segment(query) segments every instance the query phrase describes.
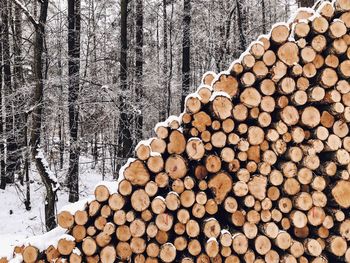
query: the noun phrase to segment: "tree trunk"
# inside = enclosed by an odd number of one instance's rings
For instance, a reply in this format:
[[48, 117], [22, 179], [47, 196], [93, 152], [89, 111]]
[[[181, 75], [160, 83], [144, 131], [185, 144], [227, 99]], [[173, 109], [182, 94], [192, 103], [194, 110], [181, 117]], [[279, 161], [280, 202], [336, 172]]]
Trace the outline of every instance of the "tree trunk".
[[[132, 122], [130, 114], [131, 110], [130, 108], [130, 104], [127, 100], [126, 93], [128, 89], [128, 79], [127, 54], [128, 50], [127, 25], [127, 20], [128, 12], [127, 8], [128, 4], [128, 0], [121, 0], [121, 40], [120, 71], [120, 92], [119, 101], [120, 113], [119, 122], [118, 145], [118, 157], [123, 161], [129, 156], [132, 150], [133, 141], [131, 135]], [[120, 167], [121, 163], [120, 161], [118, 167]]]
[[13, 114], [12, 100], [10, 98], [13, 92], [13, 89], [11, 75], [11, 56], [10, 52], [9, 27], [10, 2], [7, 0], [3, 1], [3, 6], [1, 14], [1, 18], [3, 22], [3, 33], [2, 37], [3, 47], [3, 57], [4, 79], [4, 85], [5, 119], [4, 118], [5, 126], [6, 150], [6, 176], [8, 184], [14, 182], [15, 167], [16, 159], [15, 152], [17, 147], [16, 147], [14, 139]]
[[[5, 140], [3, 122], [3, 114], [1, 114], [0, 115], [0, 166], [0, 188], [5, 190], [6, 184], [5, 161]], [[4, 70], [0, 69], [0, 107], [1, 113], [3, 112], [3, 71]], [[2, 66], [3, 64], [3, 30], [4, 28], [3, 23], [0, 22], [0, 40], [1, 38], [0, 45], [0, 59]], [[3, 2], [1, 0], [0, 5], [0, 10], [4, 10], [3, 6]]]
[[237, 10], [237, 20], [239, 32], [240, 41], [241, 45], [241, 50], [245, 50], [246, 48], [247, 43], [245, 35], [245, 30], [244, 30], [246, 22], [245, 14], [243, 13], [243, 9], [242, 5], [241, 0], [236, 0]]
[[167, 12], [166, 7], [167, 9], [167, 1], [163, 0], [163, 52], [163, 79], [162, 84], [163, 88], [166, 93], [166, 97], [165, 95], [162, 100], [161, 111], [161, 120], [165, 120], [166, 118], [166, 114], [168, 110], [167, 107], [167, 100], [171, 95], [168, 91], [168, 29]]
[[136, 103], [138, 108], [138, 112], [136, 112], [136, 141], [142, 140], [143, 116], [142, 98], [143, 84], [143, 41], [144, 43], [143, 36], [143, 0], [137, 0], [136, 7], [136, 87], [135, 85], [136, 93]]
[[40, 146], [42, 122], [44, 89], [43, 76], [43, 66], [44, 38], [48, 7], [48, 0], [44, 0], [41, 5], [40, 11], [39, 22], [38, 24], [34, 24], [35, 26], [34, 60], [34, 69], [35, 83], [32, 102], [33, 109], [32, 114], [32, 122], [30, 144], [31, 154], [39, 174], [46, 188], [45, 205], [45, 222], [47, 230], [51, 230], [56, 226], [55, 217], [55, 207], [56, 183], [51, 177], [43, 159], [38, 155]]
[[[190, 46], [191, 42], [190, 41], [191, 33], [190, 28], [191, 30], [191, 1], [189, 0], [184, 0], [183, 19], [183, 38], [182, 49], [183, 47], [182, 54], [182, 99], [181, 106], [184, 107], [184, 103], [185, 99], [189, 92], [190, 84]], [[180, 110], [183, 111], [183, 108]]]
[[80, 53], [80, 0], [68, 0], [68, 56], [69, 60], [68, 62], [69, 88], [68, 102], [69, 120], [70, 138], [69, 169], [67, 179], [69, 190], [69, 202], [76, 202], [79, 198], [79, 158], [80, 152], [78, 138], [79, 114], [78, 100], [79, 90]]
[[312, 7], [314, 3], [314, 0], [298, 0], [298, 3], [299, 7]]
[[[167, 100], [167, 105], [166, 103], [167, 111], [167, 116], [170, 116], [171, 104], [171, 86], [173, 71], [173, 48], [174, 44], [173, 37], [172, 33], [170, 33], [169, 36], [169, 41], [170, 45], [169, 50], [169, 67], [168, 71], [169, 73], [167, 79], [167, 95], [168, 93]], [[172, 2], [171, 5], [171, 11], [169, 27], [169, 32], [170, 32], [173, 32], [174, 22], [173, 23], [174, 9], [174, 2]]]
[[266, 10], [265, 0], [261, 0], [261, 4], [262, 10], [261, 9], [262, 15], [262, 30], [263, 32], [261, 33], [266, 34], [266, 26], [267, 22], [266, 17], [266, 13], [264, 12], [266, 12], [265, 8]]
[[24, 156], [24, 172], [23, 170], [24, 176], [22, 177], [24, 177], [26, 188], [26, 197], [24, 202], [26, 210], [28, 211], [31, 210], [31, 205], [30, 186], [29, 174], [30, 158], [29, 146], [28, 137], [28, 115], [26, 112], [24, 116], [25, 117], [24, 122], [24, 144], [26, 151], [25, 149]]
[[22, 24], [21, 9], [17, 6], [15, 6], [14, 15], [13, 43], [14, 63], [13, 69], [14, 75], [14, 92], [16, 92], [16, 95], [14, 99], [14, 105], [16, 112], [16, 116], [14, 122], [14, 144], [16, 147], [14, 154], [14, 171], [20, 174], [20, 181], [23, 186], [24, 180], [24, 173], [20, 171], [20, 167], [22, 159], [26, 155], [25, 132], [25, 121], [26, 117], [24, 112], [24, 108], [26, 104], [24, 95], [20, 90], [23, 86], [24, 82], [23, 69], [22, 44]]

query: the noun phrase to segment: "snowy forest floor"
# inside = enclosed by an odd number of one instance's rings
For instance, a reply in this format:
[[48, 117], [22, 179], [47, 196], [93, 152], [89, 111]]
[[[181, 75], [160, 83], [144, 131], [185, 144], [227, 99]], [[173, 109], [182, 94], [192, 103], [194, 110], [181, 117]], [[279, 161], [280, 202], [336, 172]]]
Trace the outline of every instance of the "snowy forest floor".
[[[36, 172], [33, 165], [30, 171], [30, 177], [31, 181], [30, 188], [31, 210], [27, 211], [24, 204], [25, 194], [25, 187], [18, 184], [8, 185], [5, 190], [0, 190], [0, 200], [1, 204], [0, 215], [0, 258], [8, 253], [8, 246], [13, 245], [22, 240], [34, 235], [39, 235], [46, 232], [44, 220], [44, 199], [45, 189], [41, 181], [39, 176]], [[93, 169], [92, 166], [92, 157], [88, 156], [80, 156], [80, 197], [83, 198], [93, 194], [95, 185], [103, 179], [101, 171], [99, 164]], [[58, 211], [64, 206], [68, 204], [68, 190], [61, 186], [57, 193], [56, 211]], [[69, 167], [65, 167], [56, 174], [62, 186]], [[106, 176], [104, 179], [108, 181], [113, 180], [112, 176], [110, 172], [106, 172]]]

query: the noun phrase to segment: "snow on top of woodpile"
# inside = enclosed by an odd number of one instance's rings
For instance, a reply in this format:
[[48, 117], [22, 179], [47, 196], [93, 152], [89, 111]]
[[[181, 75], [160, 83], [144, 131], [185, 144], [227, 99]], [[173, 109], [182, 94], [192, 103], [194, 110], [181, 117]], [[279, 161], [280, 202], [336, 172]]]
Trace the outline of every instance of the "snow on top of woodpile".
[[199, 93], [200, 90], [204, 88], [208, 89], [212, 91], [213, 90], [212, 86], [203, 84], [199, 86], [196, 92], [197, 93]]
[[118, 175], [117, 183], [119, 186], [119, 184], [123, 179], [124, 181], [124, 173], [125, 171], [131, 164], [132, 163], [137, 160], [134, 158], [129, 158], [127, 162], [120, 168]]
[[209, 75], [212, 75], [215, 79], [215, 77], [217, 74], [213, 71], [207, 71], [207, 72], [203, 74], [201, 82], [204, 83], [205, 82], [205, 78]]
[[85, 210], [86, 206], [94, 200], [94, 196], [92, 195], [89, 196], [89, 197], [82, 199], [74, 203], [71, 203], [64, 206], [59, 210], [59, 213], [63, 211], [66, 211], [73, 215], [78, 211]]
[[216, 100], [215, 99], [215, 98], [220, 96], [225, 97], [229, 99], [231, 99], [231, 98], [226, 92], [220, 91], [215, 91], [217, 92], [213, 92], [211, 98], [210, 96], [210, 101]]
[[135, 150], [136, 150], [142, 145], [146, 146], [150, 146], [150, 145], [154, 139], [155, 139], [157, 138], [153, 137], [147, 140], [142, 140], [136, 145]]
[[[157, 123], [154, 128], [155, 133], [159, 127], [169, 127], [169, 126], [173, 121], [177, 121], [180, 125], [182, 122], [182, 116], [183, 114], [178, 115], [180, 116], [173, 115], [169, 116], [165, 121]], [[191, 95], [191, 97], [198, 96], [200, 95], [193, 93], [192, 93], [186, 97], [186, 102], [189, 97]]]
[[57, 247], [58, 241], [61, 239], [71, 240], [73, 241], [75, 240], [73, 236], [66, 234], [67, 230], [62, 228], [58, 226], [52, 230], [44, 234], [28, 238], [22, 241], [19, 241], [13, 244], [9, 244], [8, 246], [4, 246], [0, 247], [0, 258], [4, 257], [8, 259], [10, 263], [23, 262], [22, 256], [17, 254], [13, 255], [14, 247], [19, 246], [26, 246], [30, 245], [35, 247], [41, 251], [43, 251], [51, 246]]

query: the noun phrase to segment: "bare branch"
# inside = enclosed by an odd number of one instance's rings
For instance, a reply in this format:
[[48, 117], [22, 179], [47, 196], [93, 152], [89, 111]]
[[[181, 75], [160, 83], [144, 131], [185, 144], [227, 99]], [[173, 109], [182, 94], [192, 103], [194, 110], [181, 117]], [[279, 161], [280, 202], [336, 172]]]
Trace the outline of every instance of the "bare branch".
[[19, 8], [21, 8], [24, 13], [33, 25], [35, 27], [37, 27], [39, 24], [39, 22], [35, 20], [34, 16], [30, 13], [24, 4], [21, 3], [20, 0], [12, 0], [12, 2], [16, 4]]

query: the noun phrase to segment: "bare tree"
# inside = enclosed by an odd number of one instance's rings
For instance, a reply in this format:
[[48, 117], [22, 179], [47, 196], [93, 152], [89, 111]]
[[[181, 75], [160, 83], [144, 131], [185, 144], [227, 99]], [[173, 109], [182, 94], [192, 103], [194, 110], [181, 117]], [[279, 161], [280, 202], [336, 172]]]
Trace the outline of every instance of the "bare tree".
[[79, 149], [78, 136], [79, 114], [78, 102], [79, 86], [80, 77], [79, 79], [80, 63], [80, 0], [68, 0], [68, 64], [69, 86], [68, 102], [69, 122], [70, 140], [69, 163], [69, 169], [67, 179], [69, 190], [69, 202], [74, 202], [79, 200]]
[[300, 7], [312, 7], [314, 3], [314, 0], [298, 0], [298, 3]]
[[241, 46], [242, 51], [243, 50], [247, 49], [246, 48], [247, 43], [245, 34], [246, 20], [246, 16], [243, 12], [243, 6], [241, 2], [243, 0], [236, 0], [237, 10], [237, 19], [239, 34]]
[[44, 0], [40, 1], [40, 8], [39, 19], [37, 22], [34, 16], [30, 14], [26, 7], [18, 0], [12, 0], [17, 6], [21, 8], [23, 12], [27, 17], [35, 29], [34, 52], [33, 62], [34, 66], [34, 76], [35, 84], [33, 92], [32, 103], [31, 101], [32, 106], [30, 112], [32, 117], [31, 124], [31, 133], [29, 145], [32, 157], [42, 181], [46, 188], [45, 205], [45, 223], [47, 230], [51, 230], [56, 226], [55, 215], [55, 198], [58, 184], [57, 180], [50, 171], [46, 160], [41, 149], [40, 150], [43, 109], [44, 86], [43, 77], [43, 64], [44, 44], [45, 28], [47, 20], [47, 16], [49, 0]]
[[13, 141], [14, 149], [13, 153], [14, 165], [14, 171], [19, 174], [20, 183], [23, 185], [24, 181], [24, 173], [20, 171], [21, 162], [26, 154], [25, 136], [26, 136], [25, 132], [26, 118], [24, 109], [26, 105], [26, 94], [23, 94], [22, 90], [25, 83], [23, 73], [22, 38], [22, 11], [19, 7], [15, 5], [14, 8], [14, 14], [12, 30], [13, 40], [13, 88], [15, 95], [13, 98], [14, 114], [14, 125], [13, 130], [14, 143]]
[[185, 99], [189, 92], [190, 84], [190, 59], [191, 31], [191, 0], [184, 0], [183, 5], [184, 3], [183, 16], [183, 30], [182, 53], [182, 99], [181, 106], [184, 107], [184, 103]]
[[8, 0], [4, 0], [2, 4], [1, 16], [2, 24], [2, 37], [1, 35], [3, 46], [2, 50], [3, 64], [3, 70], [4, 90], [5, 116], [4, 120], [5, 126], [6, 150], [6, 167], [6, 183], [13, 183], [15, 178], [15, 167], [16, 159], [15, 155], [16, 147], [14, 139], [13, 114], [13, 101], [11, 98], [14, 92], [13, 91], [11, 67], [10, 38], [9, 25], [11, 19], [10, 14], [11, 4]]
[[136, 112], [136, 140], [138, 141], [142, 138], [143, 116], [142, 102], [143, 84], [143, 65], [144, 61], [143, 54], [143, 44], [144, 40], [143, 31], [143, 0], [137, 0], [136, 5], [136, 83], [135, 87], [136, 93], [136, 101], [138, 109], [138, 112]]
[[[1, 20], [0, 23], [0, 39], [1, 37], [0, 46], [0, 60], [1, 64], [0, 71], [0, 187], [1, 189], [5, 189], [7, 181], [5, 167], [5, 140], [3, 122], [3, 92], [4, 94], [3, 87], [3, 64], [4, 66], [3, 59], [3, 40], [2, 40], [4, 33], [3, 28], [4, 30], [3, 20]], [[1, 15], [3, 17], [2, 12], [5, 12], [4, 3], [3, 1], [0, 1], [0, 5]]]
[[168, 77], [167, 79], [168, 73], [168, 28], [167, 7], [167, 2], [168, 1], [164, 0], [162, 2], [162, 6], [163, 31], [163, 65], [162, 72], [164, 77], [161, 80], [161, 85], [162, 85], [166, 95], [164, 96], [163, 96], [160, 114], [160, 119], [164, 120], [165, 119], [168, 112], [170, 111], [169, 106], [167, 103], [167, 98], [168, 98], [172, 97], [168, 89]]
[[[132, 125], [132, 119], [130, 115], [131, 111], [130, 104], [127, 100], [128, 84], [128, 67], [127, 60], [128, 46], [127, 27], [128, 5], [128, 0], [121, 0], [121, 22], [120, 26], [121, 30], [120, 37], [121, 46], [120, 61], [120, 88], [119, 103], [120, 115], [119, 119], [118, 148], [118, 155], [122, 161], [128, 157], [131, 152], [131, 150], [133, 143], [131, 131]], [[120, 167], [121, 162], [119, 162]]]

